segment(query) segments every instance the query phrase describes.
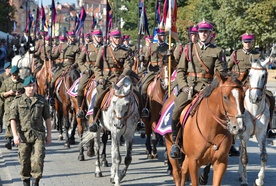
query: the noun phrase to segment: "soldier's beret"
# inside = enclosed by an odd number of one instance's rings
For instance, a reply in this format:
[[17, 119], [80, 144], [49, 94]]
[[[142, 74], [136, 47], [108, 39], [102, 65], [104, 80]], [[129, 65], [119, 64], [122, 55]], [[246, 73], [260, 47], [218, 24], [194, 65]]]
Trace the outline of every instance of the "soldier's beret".
[[10, 71], [11, 74], [18, 73], [19, 71], [19, 70], [18, 66], [12, 66], [11, 70]]
[[102, 31], [100, 29], [96, 29], [92, 31], [92, 35], [98, 36], [102, 36]]
[[46, 36], [45, 39], [45, 41], [50, 41], [50, 36]]
[[42, 34], [44, 36], [48, 35], [48, 32], [47, 31], [43, 31]]
[[63, 42], [66, 42], [67, 40], [67, 38], [66, 37], [62, 35], [62, 36], [59, 37], [59, 40]]
[[25, 87], [29, 85], [30, 84], [32, 84], [36, 82], [36, 80], [34, 76], [29, 76], [25, 78], [24, 81], [23, 86]]
[[130, 35], [124, 35], [123, 39], [125, 40], [130, 39]]
[[11, 62], [6, 62], [4, 65], [4, 69], [6, 69], [10, 67], [11, 67]]
[[204, 20], [205, 21], [203, 21], [199, 23], [198, 24], [198, 31], [205, 30], [212, 31], [214, 27], [213, 26], [211, 23]]
[[250, 42], [254, 41], [254, 35], [249, 33], [246, 33], [241, 36], [243, 42]]
[[90, 38], [90, 33], [86, 33], [85, 36], [85, 38]]
[[110, 31], [110, 36], [115, 37], [122, 37], [121, 31], [118, 29], [114, 29]]
[[157, 35], [166, 35], [166, 33], [165, 29], [159, 28], [157, 31]]

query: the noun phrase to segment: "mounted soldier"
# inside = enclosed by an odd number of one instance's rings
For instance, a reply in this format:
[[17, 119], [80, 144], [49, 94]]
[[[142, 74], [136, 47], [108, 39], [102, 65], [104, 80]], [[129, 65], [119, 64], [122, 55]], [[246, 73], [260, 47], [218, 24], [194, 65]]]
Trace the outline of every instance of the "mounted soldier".
[[209, 22], [203, 21], [198, 24], [199, 40], [198, 42], [194, 44], [191, 41], [191, 47], [189, 47], [189, 51], [182, 53], [178, 66], [176, 80], [180, 90], [177, 96], [174, 101], [175, 105], [172, 116], [172, 138], [173, 144], [171, 150], [170, 157], [176, 159], [180, 158], [180, 150], [178, 144], [175, 144], [177, 137], [177, 135], [181, 127], [179, 121], [180, 115], [185, 106], [189, 104], [193, 96], [201, 90], [210, 84], [214, 77], [214, 74], [216, 69], [222, 72], [227, 72], [227, 65], [225, 61], [225, 56], [224, 52], [222, 48], [217, 47], [210, 43], [211, 39], [211, 35], [213, 30], [213, 25]]
[[[102, 31], [99, 29], [95, 29], [92, 33], [92, 41], [94, 42], [88, 42], [87, 40], [87, 43], [84, 48], [84, 49], [79, 56], [76, 61], [82, 74], [82, 76], [79, 83], [78, 90], [78, 104], [79, 110], [76, 117], [83, 118], [85, 114], [83, 110], [83, 105], [85, 104], [84, 99], [84, 90], [90, 78], [94, 73], [94, 67], [98, 53], [101, 52], [102, 46], [103, 45], [102, 40]], [[87, 38], [88, 34], [87, 33], [85, 38]]]

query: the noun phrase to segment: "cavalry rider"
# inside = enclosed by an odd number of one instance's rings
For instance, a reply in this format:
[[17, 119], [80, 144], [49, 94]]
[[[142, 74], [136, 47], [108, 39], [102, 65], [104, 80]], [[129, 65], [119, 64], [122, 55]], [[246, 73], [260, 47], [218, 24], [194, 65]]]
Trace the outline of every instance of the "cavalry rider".
[[[70, 68], [70, 75], [74, 75], [78, 73], [76, 72], [75, 68], [77, 67], [77, 63], [75, 63], [75, 62], [79, 55], [80, 51], [79, 47], [77, 46], [75, 38], [76, 38], [75, 32], [71, 31], [67, 33], [68, 40], [68, 44], [62, 43], [64, 45], [60, 45], [58, 50], [56, 50], [56, 51], [52, 57], [53, 57], [53, 59], [59, 58], [60, 62], [59, 65], [60, 68], [57, 69], [54, 74], [51, 82], [50, 89], [50, 98], [53, 98], [53, 95], [54, 85], [57, 79], [66, 71]], [[51, 104], [53, 104], [53, 99], [51, 99]]]
[[34, 75], [35, 76], [37, 72], [39, 72], [41, 69], [44, 63], [44, 60], [46, 60], [46, 61], [50, 59], [51, 52], [50, 39], [51, 39], [50, 36], [46, 36], [44, 40], [45, 40], [45, 45], [41, 45], [39, 49], [33, 56], [37, 58], [41, 60], [40, 61], [37, 65], [33, 73]]
[[142, 99], [144, 104], [145, 102], [142, 112], [142, 117], [148, 118], [149, 116], [149, 111], [146, 107], [147, 93], [147, 89], [150, 83], [159, 72], [160, 67], [162, 67], [164, 58], [166, 58], [168, 53], [169, 46], [165, 41], [166, 37], [166, 33], [164, 29], [159, 29], [157, 30], [158, 42], [156, 43], [151, 43], [150, 46], [146, 52], [144, 56], [144, 58], [143, 65], [148, 67], [148, 71], [144, 78], [143, 77], [142, 86]]
[[[4, 68], [5, 72], [1, 74], [0, 75], [0, 88], [1, 86], [3, 81], [11, 76], [10, 72], [11, 68], [11, 62], [7, 62], [4, 64]], [[4, 110], [4, 99], [0, 97], [0, 133], [2, 133], [3, 122]]]
[[59, 45], [59, 36], [54, 36], [52, 44], [52, 51], [54, 54]]
[[123, 47], [128, 48], [130, 48], [134, 53], [136, 50], [136, 49], [135, 45], [131, 44], [130, 41], [130, 35], [124, 35], [123, 38]]
[[227, 72], [227, 65], [225, 61], [224, 62], [225, 56], [223, 49], [217, 47], [210, 43], [211, 39], [211, 35], [213, 30], [213, 25], [209, 22], [203, 21], [198, 24], [199, 37], [199, 41], [197, 43], [193, 44], [193, 48], [187, 52], [183, 52], [178, 65], [177, 72], [176, 80], [180, 90], [177, 96], [174, 101], [175, 105], [172, 116], [172, 139], [173, 143], [170, 154], [171, 158], [180, 158], [180, 150], [177, 144], [175, 144], [178, 132], [181, 126], [179, 122], [180, 115], [185, 106], [189, 103], [193, 95], [197, 93], [204, 88], [210, 84], [214, 77], [214, 74], [216, 69], [222, 72]]
[[19, 68], [16, 66], [12, 66], [11, 71], [10, 69], [11, 76], [3, 81], [0, 90], [0, 96], [4, 101], [4, 115], [6, 127], [5, 138], [7, 139], [7, 143], [5, 145], [6, 148], [10, 150], [12, 149], [12, 145], [11, 144], [13, 137], [9, 119], [10, 113], [10, 108], [11, 104], [15, 97], [20, 95], [25, 92], [24, 91], [23, 85], [23, 81], [19, 76]]
[[102, 32], [100, 29], [96, 29], [92, 32], [93, 42], [91, 43], [87, 43], [83, 50], [79, 56], [76, 62], [77, 62], [80, 70], [82, 74], [82, 76], [79, 82], [78, 91], [78, 104], [79, 110], [76, 117], [83, 118], [85, 114], [83, 110], [83, 106], [86, 102], [83, 102], [84, 98], [84, 90], [90, 78], [94, 73], [94, 64], [95, 66], [97, 56], [103, 44], [102, 41]]
[[[251, 33], [246, 33], [241, 36], [243, 48], [236, 51], [233, 51], [232, 55], [230, 57], [228, 64], [228, 70], [233, 72], [236, 73], [245, 73], [250, 70], [252, 61], [255, 59], [264, 59], [262, 55], [257, 51], [253, 49], [255, 36]], [[270, 90], [266, 89], [265, 93], [270, 103], [270, 109], [269, 107], [270, 113], [270, 123], [271, 123], [273, 115], [275, 104], [275, 99], [272, 92]], [[249, 84], [248, 78], [246, 78], [243, 82], [244, 87], [245, 86], [246, 88]]]
[[[133, 56], [131, 55], [132, 51], [122, 46], [122, 38], [121, 31], [117, 29], [110, 30], [110, 41], [111, 41], [110, 45], [102, 47], [100, 50], [106, 50], [102, 52], [99, 52], [96, 61], [94, 68], [96, 79], [98, 82], [96, 99], [94, 104], [93, 119], [95, 120], [98, 111], [103, 97], [108, 90], [112, 82], [116, 83], [125, 76], [131, 74], [131, 70], [133, 63]], [[92, 132], [97, 132], [98, 128], [98, 123], [94, 121], [88, 129]]]
[[[45, 44], [44, 45], [45, 38], [48, 34], [48, 32], [44, 31], [41, 34], [41, 38], [40, 35], [39, 33], [38, 35], [39, 31], [37, 34], [37, 39], [35, 43], [34, 52], [35, 53], [37, 53], [41, 47], [43, 48]], [[39, 70], [35, 70], [35, 69], [40, 67], [41, 68], [43, 64], [44, 61], [40, 59], [39, 55], [38, 57], [34, 56], [34, 69], [31, 69], [33, 70], [33, 74], [37, 73], [38, 71]]]
[[146, 54], [149, 49], [150, 51], [150, 46], [152, 42], [153, 37], [149, 35], [147, 36], [145, 36], [145, 45], [142, 49], [142, 53], [140, 55], [140, 60], [139, 58], [142, 67], [140, 68], [142, 68], [139, 73], [139, 77], [141, 77], [147, 73], [147, 69], [148, 65], [147, 63], [144, 63], [145, 58], [145, 54]]

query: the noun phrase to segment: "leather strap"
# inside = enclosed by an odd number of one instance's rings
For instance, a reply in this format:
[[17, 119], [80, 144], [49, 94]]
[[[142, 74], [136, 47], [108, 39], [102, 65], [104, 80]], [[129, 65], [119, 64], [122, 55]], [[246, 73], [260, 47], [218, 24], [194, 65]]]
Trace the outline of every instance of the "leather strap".
[[213, 79], [213, 74], [206, 74], [198, 73], [196, 74], [192, 72], [190, 72], [189, 71], [188, 76], [191, 76], [196, 77], [194, 76], [198, 77], [210, 79]]
[[123, 68], [119, 65], [119, 64], [114, 56], [114, 55], [110, 47], [111, 46], [108, 46], [108, 50], [114, 62], [119, 69]]
[[206, 65], [204, 63], [200, 57], [198, 53], [198, 51], [196, 45], [194, 45], [195, 52], [198, 59], [201, 65], [202, 65], [208, 74], [210, 71]]

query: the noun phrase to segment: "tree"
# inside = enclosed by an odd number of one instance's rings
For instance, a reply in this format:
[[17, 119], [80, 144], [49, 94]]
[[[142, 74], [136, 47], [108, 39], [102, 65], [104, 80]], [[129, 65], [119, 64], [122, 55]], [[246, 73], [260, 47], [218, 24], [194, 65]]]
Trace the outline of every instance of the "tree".
[[10, 23], [13, 23], [15, 11], [15, 7], [10, 5], [9, 0], [2, 0], [0, 4], [0, 15], [4, 15], [5, 16], [0, 16], [0, 30], [4, 32], [10, 33], [11, 32], [13, 28], [13, 24]]

